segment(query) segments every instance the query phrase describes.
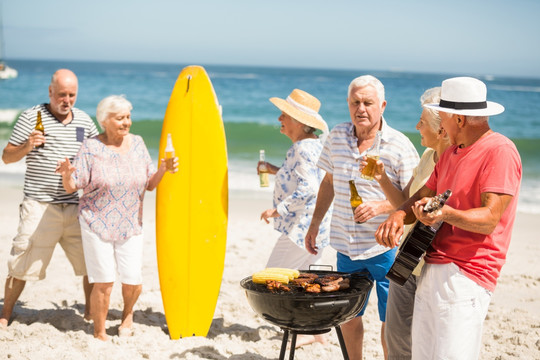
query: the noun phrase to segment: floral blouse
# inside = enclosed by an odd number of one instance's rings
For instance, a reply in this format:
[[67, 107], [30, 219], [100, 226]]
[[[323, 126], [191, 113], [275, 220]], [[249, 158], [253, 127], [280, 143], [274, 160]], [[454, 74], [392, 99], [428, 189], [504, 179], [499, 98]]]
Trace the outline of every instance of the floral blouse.
[[[300, 247], [304, 248], [304, 239], [310, 224], [316, 203], [316, 199], [320, 184], [325, 175], [325, 171], [316, 166], [323, 146], [319, 139], [306, 139], [295, 142], [288, 150], [285, 161], [276, 175], [274, 191], [274, 205], [281, 217], [274, 218], [274, 228], [286, 235]], [[321, 223], [316, 241], [319, 248], [323, 248], [329, 244], [331, 207]]]
[[103, 241], [120, 241], [142, 233], [143, 199], [149, 179], [156, 171], [144, 142], [140, 136], [130, 135], [132, 140], [129, 151], [124, 154], [120, 154], [108, 148], [96, 137], [85, 140], [74, 160], [75, 171], [72, 176], [75, 182], [76, 187], [83, 190], [79, 203], [79, 213], [80, 221], [85, 221], [93, 232], [99, 235]]

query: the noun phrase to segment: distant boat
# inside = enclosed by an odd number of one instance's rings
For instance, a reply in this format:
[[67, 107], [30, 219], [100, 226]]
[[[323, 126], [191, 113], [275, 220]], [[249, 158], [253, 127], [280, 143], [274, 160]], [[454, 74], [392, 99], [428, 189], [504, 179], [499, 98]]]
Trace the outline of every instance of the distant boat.
[[6, 65], [4, 62], [0, 61], [0, 79], [4, 80], [5, 79], [17, 78], [18, 74], [17, 70]]
[[0, 79], [5, 79], [16, 78], [18, 75], [18, 71], [13, 68], [9, 67], [3, 60], [4, 52], [3, 25], [3, 21], [2, 20], [3, 16], [1, 13], [1, 7], [0, 9]]

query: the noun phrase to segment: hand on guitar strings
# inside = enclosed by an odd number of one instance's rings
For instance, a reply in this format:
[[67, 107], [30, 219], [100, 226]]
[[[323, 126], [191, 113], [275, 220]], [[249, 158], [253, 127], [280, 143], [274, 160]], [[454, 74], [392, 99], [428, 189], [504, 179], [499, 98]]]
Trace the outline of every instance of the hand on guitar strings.
[[432, 198], [428, 197], [425, 197], [417, 201], [416, 201], [412, 208], [412, 210], [418, 221], [422, 222], [426, 225], [431, 226], [438, 223], [443, 221], [443, 209], [444, 207], [434, 211], [430, 212], [425, 212], [424, 207], [428, 202]]

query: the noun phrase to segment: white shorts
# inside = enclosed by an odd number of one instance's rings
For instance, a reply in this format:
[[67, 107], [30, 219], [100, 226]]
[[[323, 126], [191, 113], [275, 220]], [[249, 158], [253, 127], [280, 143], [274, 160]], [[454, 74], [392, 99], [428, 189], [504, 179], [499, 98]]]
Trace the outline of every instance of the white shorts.
[[89, 283], [106, 283], [115, 282], [116, 275], [118, 271], [120, 283], [132, 285], [138, 285], [142, 284], [142, 266], [143, 244], [143, 234], [137, 235], [122, 241], [109, 242], [103, 240], [91, 230], [84, 220], [80, 222], [83, 247]]
[[317, 255], [310, 254], [305, 248], [301, 248], [286, 235], [281, 235], [277, 241], [269, 258], [267, 263], [267, 267], [278, 267], [303, 270], [309, 270], [309, 265], [314, 264], [318, 264], [322, 255], [322, 249], [319, 250]]
[[483, 323], [486, 317], [491, 298], [491, 292], [482, 287], [464, 275], [455, 263], [447, 264], [426, 264], [418, 280], [418, 285], [415, 298], [412, 328], [412, 359], [454, 359], [458, 360], [478, 359], [480, 354]]

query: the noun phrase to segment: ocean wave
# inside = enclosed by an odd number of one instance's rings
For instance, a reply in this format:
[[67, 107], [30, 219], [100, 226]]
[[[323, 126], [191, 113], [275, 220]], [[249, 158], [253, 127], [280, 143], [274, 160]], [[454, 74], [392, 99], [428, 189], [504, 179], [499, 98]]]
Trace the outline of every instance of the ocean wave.
[[253, 73], [225, 73], [209, 72], [209, 77], [212, 79], [218, 79], [216, 78], [225, 79], [231, 79], [248, 80], [252, 80], [260, 78], [257, 74]]
[[22, 110], [18, 109], [0, 109], [0, 123], [4, 123], [11, 124]]
[[[272, 199], [273, 187], [273, 177], [271, 177], [270, 186], [267, 188], [260, 188], [259, 183], [259, 179], [256, 173], [256, 157], [253, 161], [245, 160], [229, 160], [228, 182], [230, 191], [246, 191], [257, 195], [258, 197]], [[518, 211], [523, 213], [534, 214], [540, 214], [540, 180], [527, 178], [523, 179], [518, 202]], [[11, 182], [15, 185], [22, 185], [26, 168], [24, 159], [16, 163], [7, 165], [0, 161], [0, 177], [3, 182]], [[155, 165], [157, 166], [157, 154], [152, 151], [151, 154]]]
[[523, 92], [540, 92], [540, 86], [536, 86], [514, 85], [490, 85], [490, 90], [506, 91]]

